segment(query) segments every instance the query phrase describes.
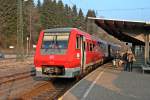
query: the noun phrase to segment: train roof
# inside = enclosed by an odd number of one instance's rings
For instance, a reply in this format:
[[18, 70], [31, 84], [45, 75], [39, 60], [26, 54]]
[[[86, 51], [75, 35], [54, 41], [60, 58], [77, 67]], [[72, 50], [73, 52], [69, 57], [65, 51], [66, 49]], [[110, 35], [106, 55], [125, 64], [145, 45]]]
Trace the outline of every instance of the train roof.
[[63, 33], [67, 32], [65, 33], [72, 31], [72, 30], [76, 30], [80, 31], [80, 34], [85, 35], [85, 36], [87, 39], [91, 39], [92, 38], [94, 40], [96, 40], [93, 36], [88, 33], [84, 32], [77, 28], [73, 28], [69, 27], [70, 28], [58, 28], [46, 29], [42, 31], [45, 33], [61, 33], [65, 32]]
[[75, 28], [54, 28], [52, 29], [47, 29], [42, 31], [46, 33], [51, 32], [69, 32], [73, 29]]

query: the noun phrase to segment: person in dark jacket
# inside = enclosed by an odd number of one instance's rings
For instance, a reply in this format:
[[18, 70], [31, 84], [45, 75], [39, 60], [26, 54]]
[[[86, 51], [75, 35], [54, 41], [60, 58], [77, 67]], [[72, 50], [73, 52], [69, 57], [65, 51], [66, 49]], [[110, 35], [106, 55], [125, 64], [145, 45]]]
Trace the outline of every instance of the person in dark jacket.
[[125, 52], [122, 57], [123, 62], [124, 66], [124, 71], [127, 71], [128, 68], [127, 63], [127, 52]]

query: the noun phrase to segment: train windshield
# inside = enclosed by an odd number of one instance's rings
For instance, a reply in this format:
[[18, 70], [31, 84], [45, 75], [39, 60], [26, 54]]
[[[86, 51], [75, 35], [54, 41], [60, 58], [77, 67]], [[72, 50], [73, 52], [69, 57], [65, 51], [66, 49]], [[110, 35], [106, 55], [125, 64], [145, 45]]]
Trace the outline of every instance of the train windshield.
[[41, 54], [65, 54], [68, 47], [69, 33], [45, 33], [44, 35], [42, 44], [41, 49]]

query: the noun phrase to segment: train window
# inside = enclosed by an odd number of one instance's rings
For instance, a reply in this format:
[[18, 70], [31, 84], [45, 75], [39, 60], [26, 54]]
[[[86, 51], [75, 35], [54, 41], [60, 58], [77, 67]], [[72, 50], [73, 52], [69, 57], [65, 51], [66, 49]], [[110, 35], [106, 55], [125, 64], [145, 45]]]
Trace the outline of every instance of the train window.
[[49, 48], [53, 49], [57, 46], [60, 50], [60, 48], [66, 49], [68, 44], [68, 37], [70, 36], [44, 36], [43, 41], [42, 48]]
[[63, 34], [59, 33], [59, 34], [50, 33], [48, 34], [44, 34], [44, 35], [41, 47], [41, 54], [64, 54], [66, 51], [68, 47], [69, 36], [69, 32], [68, 34], [65, 34], [61, 33]]
[[80, 49], [80, 36], [76, 36], [76, 49]]
[[99, 42], [100, 47], [102, 51], [106, 51], [106, 46], [103, 42]]
[[95, 48], [95, 44], [93, 44], [93, 48]]
[[92, 51], [93, 47], [92, 43], [90, 43], [90, 51]]
[[87, 41], [87, 51], [89, 51], [89, 43]]

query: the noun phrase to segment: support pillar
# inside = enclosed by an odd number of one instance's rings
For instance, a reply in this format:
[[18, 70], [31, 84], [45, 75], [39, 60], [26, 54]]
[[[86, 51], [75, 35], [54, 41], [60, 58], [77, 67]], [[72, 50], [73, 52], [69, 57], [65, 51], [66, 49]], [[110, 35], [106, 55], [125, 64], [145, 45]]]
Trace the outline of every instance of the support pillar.
[[147, 49], [148, 47], [148, 61], [150, 61], [150, 45], [149, 47], [150, 38], [149, 37], [150, 35], [148, 33], [147, 38], [148, 42], [147, 47], [148, 45]]
[[146, 64], [148, 60], [149, 62], [149, 34], [145, 34], [145, 64]]
[[135, 49], [136, 45], [134, 44], [132, 44], [132, 51], [135, 55]]

